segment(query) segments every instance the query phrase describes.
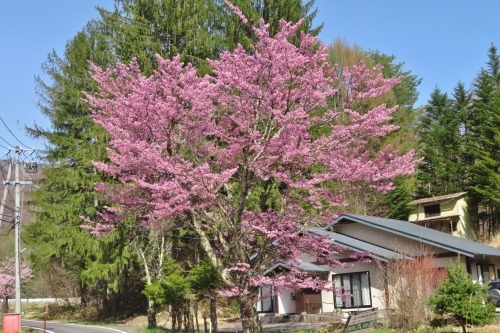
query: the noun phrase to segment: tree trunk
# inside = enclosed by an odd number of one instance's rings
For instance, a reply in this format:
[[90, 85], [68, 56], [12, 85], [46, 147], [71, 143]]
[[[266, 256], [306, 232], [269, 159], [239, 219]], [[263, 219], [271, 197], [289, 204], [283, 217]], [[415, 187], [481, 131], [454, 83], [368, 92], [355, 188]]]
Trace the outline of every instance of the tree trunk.
[[462, 326], [462, 331], [463, 333], [467, 333], [466, 326], [464, 323]]
[[80, 283], [80, 303], [82, 307], [87, 307], [88, 305], [87, 288], [82, 284], [84, 283]]
[[240, 315], [242, 319], [242, 323], [243, 333], [263, 333], [262, 328], [255, 305], [251, 298], [242, 298], [239, 303], [240, 303]]
[[[176, 314], [172, 309], [171, 322], [171, 328], [172, 332], [176, 333], [177, 318]], [[172, 308], [173, 310], [173, 307]]]
[[207, 317], [205, 316], [203, 317], [204, 325], [204, 332], [206, 333], [208, 332]]
[[154, 309], [154, 304], [152, 301], [148, 301], [148, 308], [147, 312], [148, 322], [148, 329], [153, 329], [157, 327], [156, 316], [155, 307]]
[[212, 333], [217, 333], [217, 319], [217, 301], [215, 297], [215, 296], [210, 299], [210, 316], [212, 331]]
[[194, 316], [196, 327], [196, 331], [199, 332], [200, 330], [198, 318], [198, 301], [194, 301], [193, 308]]
[[8, 296], [6, 296], [3, 298], [2, 307], [2, 312], [3, 314], [7, 314], [8, 312], [8, 298], [9, 300]]

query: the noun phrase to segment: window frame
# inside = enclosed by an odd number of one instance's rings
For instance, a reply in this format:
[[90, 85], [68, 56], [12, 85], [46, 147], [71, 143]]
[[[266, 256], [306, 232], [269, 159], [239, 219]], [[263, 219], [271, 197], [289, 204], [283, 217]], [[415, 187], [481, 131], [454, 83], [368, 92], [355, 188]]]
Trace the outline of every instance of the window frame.
[[[372, 308], [373, 304], [372, 301], [371, 286], [370, 271], [360, 271], [358, 272], [352, 272], [348, 273], [336, 274], [332, 275], [332, 283], [336, 282], [335, 281], [336, 277], [340, 277], [340, 286], [335, 285], [335, 287], [340, 287], [344, 288], [344, 277], [349, 275], [350, 292], [345, 292], [343, 289], [343, 293], [347, 294], [351, 294], [350, 299], [351, 306], [346, 306], [346, 299], [340, 296], [333, 290], [334, 302], [334, 307], [337, 309], [347, 309], [368, 308]], [[357, 275], [359, 280], [360, 291], [359, 295], [361, 299], [361, 305], [354, 305], [354, 300], [355, 296], [352, 292], [353, 280], [353, 275]], [[367, 275], [368, 291], [368, 302], [363, 298], [363, 292], [362, 277], [363, 273]], [[344, 306], [339, 306], [337, 301], [339, 297], [343, 305]], [[363, 304], [367, 303], [369, 304]]]

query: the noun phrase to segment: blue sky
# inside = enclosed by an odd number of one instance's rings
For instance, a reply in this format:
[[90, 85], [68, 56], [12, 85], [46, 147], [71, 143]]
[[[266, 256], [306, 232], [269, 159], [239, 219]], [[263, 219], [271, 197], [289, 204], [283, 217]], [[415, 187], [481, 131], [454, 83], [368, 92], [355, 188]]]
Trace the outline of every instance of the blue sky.
[[[350, 43], [355, 43], [365, 49], [371, 49], [395, 55], [398, 62], [405, 62], [405, 67], [424, 80], [419, 88], [420, 96], [416, 106], [424, 105], [435, 85], [450, 93], [458, 81], [462, 81], [469, 87], [477, 73], [487, 60], [487, 50], [492, 42], [500, 48], [500, 26], [498, 18], [500, 11], [500, 0], [421, 0], [417, 1], [393, 0], [317, 0], [318, 13], [316, 21], [325, 23], [320, 39], [327, 44], [338, 38], [343, 38]], [[24, 126], [36, 123], [43, 126], [50, 126], [47, 120], [36, 107], [37, 99], [34, 77], [42, 74], [41, 66], [52, 49], [61, 54], [67, 41], [91, 19], [97, 17], [96, 4], [109, 10], [113, 8], [113, 0], [18, 0], [14, 1], [0, 0], [0, 111], [1, 116], [17, 138], [30, 147], [43, 148], [43, 142], [32, 140], [24, 133]], [[13, 145], [19, 144], [0, 122], [0, 136]], [[5, 142], [0, 140], [0, 145], [7, 146]]]

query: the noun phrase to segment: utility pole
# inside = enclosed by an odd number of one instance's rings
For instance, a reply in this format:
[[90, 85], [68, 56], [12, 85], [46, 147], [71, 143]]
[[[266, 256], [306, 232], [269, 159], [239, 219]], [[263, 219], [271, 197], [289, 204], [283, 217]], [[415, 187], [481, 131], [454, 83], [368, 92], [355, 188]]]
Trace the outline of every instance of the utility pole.
[[15, 308], [15, 312], [19, 314], [19, 326], [18, 330], [21, 332], [21, 267], [21, 261], [20, 238], [20, 231], [21, 195], [20, 180], [19, 163], [20, 151], [19, 147], [16, 147], [15, 152], [15, 156], [14, 160], [15, 166], [15, 295], [16, 299]]
[[20, 241], [21, 215], [21, 185], [33, 184], [33, 181], [20, 181], [20, 156], [22, 151], [27, 151], [19, 147], [15, 147], [14, 165], [15, 169], [15, 179], [13, 182], [9, 180], [1, 182], [6, 185], [15, 185], [15, 218], [14, 222], [15, 230], [15, 295], [16, 299], [15, 306], [15, 312], [19, 314], [19, 323], [18, 332], [21, 332], [21, 257]]

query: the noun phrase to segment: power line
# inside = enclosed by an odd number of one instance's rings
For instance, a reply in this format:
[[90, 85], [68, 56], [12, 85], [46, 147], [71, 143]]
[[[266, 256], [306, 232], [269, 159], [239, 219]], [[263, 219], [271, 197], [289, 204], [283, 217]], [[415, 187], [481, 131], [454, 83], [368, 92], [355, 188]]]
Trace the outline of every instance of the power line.
[[0, 233], [0, 236], [3, 237], [8, 236], [13, 229], [11, 228], [12, 229], [8, 229], [7, 233]]
[[[0, 221], [10, 224], [14, 225], [13, 224], [15, 223], [11, 220], [0, 219]], [[0, 228], [5, 228], [2, 226], [0, 226]]]
[[29, 148], [29, 147], [18, 139], [10, 129], [4, 121], [0, 115], [0, 119], [1, 121], [7, 129], [16, 140], [22, 145], [28, 148]]
[[[10, 212], [6, 214], [4, 212], [4, 216], [11, 217], [13, 217], [14, 212]], [[9, 209], [14, 210], [14, 209], [8, 206], [4, 205], [3, 205], [4, 207]]]
[[10, 154], [11, 149], [3, 146], [1, 144], [0, 146], [5, 148], [6, 150], [7, 148], [7, 152], [1, 157], [0, 156], [0, 160], [1, 160], [6, 156]]
[[[0, 139], [5, 142], [8, 146], [15, 146], [13, 145], [7, 141], [2, 137], [0, 135]], [[2, 145], [3, 148], [10, 150], [10, 148], [8, 148]]]

